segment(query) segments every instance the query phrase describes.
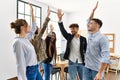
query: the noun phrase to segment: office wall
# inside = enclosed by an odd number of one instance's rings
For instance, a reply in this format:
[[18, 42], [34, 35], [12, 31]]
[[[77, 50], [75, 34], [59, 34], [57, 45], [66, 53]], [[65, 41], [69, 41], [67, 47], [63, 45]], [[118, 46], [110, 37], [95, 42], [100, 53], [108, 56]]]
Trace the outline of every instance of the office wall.
[[[10, 26], [10, 22], [14, 21], [16, 18], [17, 1], [18, 0], [2, 0], [4, 1], [0, 1], [0, 7], [1, 5], [0, 10], [0, 80], [5, 80], [9, 78], [14, 77], [17, 75], [16, 64], [16, 60], [14, 54], [12, 50], [12, 41], [13, 41], [15, 36], [16, 36], [13, 30], [11, 30]], [[47, 14], [46, 15], [47, 9], [47, 5], [43, 4], [33, 0], [23, 0], [27, 2], [29, 1], [31, 3], [38, 5], [42, 7], [42, 24], [44, 20]]]
[[[120, 15], [120, 10], [117, 8], [120, 8], [120, 1], [118, 0], [106, 0], [108, 1], [104, 0], [99, 0], [99, 4], [94, 16], [95, 18], [99, 18], [103, 21], [103, 25], [101, 29], [101, 32], [104, 33], [115, 33], [115, 52], [116, 54], [120, 54], [120, 32], [119, 30], [120, 24], [119, 20], [120, 22], [120, 17], [119, 13]], [[92, 3], [88, 4], [90, 5], [84, 5], [83, 3], [83, 7], [77, 12], [70, 13], [68, 16], [69, 18], [68, 24], [74, 23], [78, 23], [80, 27], [80, 30], [87, 30], [87, 25], [86, 27], [87, 22], [86, 22], [88, 18], [90, 15], [90, 14], [96, 3], [96, 2]]]

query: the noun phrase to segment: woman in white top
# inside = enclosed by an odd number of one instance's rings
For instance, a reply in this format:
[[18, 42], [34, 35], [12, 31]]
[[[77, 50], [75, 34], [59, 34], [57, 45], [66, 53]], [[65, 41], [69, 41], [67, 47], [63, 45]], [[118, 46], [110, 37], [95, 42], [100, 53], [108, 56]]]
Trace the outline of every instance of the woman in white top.
[[11, 28], [13, 28], [14, 29], [16, 34], [18, 34], [18, 37], [16, 37], [13, 44], [13, 48], [16, 58], [17, 64], [18, 80], [42, 80], [42, 78], [39, 72], [38, 68], [37, 59], [34, 47], [33, 46], [30, 42], [30, 40], [34, 34], [36, 30], [36, 24], [34, 16], [33, 11], [32, 5], [30, 5], [31, 11], [32, 21], [32, 25], [31, 29], [30, 27], [26, 21], [27, 20], [22, 19], [18, 19], [14, 22], [11, 23]]

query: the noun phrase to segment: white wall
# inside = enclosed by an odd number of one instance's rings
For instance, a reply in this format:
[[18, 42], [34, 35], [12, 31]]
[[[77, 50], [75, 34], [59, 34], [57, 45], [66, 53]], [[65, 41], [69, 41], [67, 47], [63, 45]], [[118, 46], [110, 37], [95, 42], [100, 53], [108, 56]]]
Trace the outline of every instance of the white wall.
[[[12, 43], [14, 39], [15, 35], [16, 36], [13, 30], [11, 30], [10, 25], [10, 23], [16, 19], [17, 4], [17, 0], [4, 0], [0, 2], [1, 7], [0, 8], [1, 11], [0, 12], [0, 37], [1, 38], [0, 41], [0, 80], [5, 80], [9, 78], [14, 77], [17, 75], [16, 64], [16, 60], [14, 54], [12, 50], [13, 50], [12, 47]], [[23, 1], [29, 2], [31, 3], [42, 7], [42, 24], [44, 20], [47, 14], [46, 15], [47, 9], [47, 5], [38, 2], [33, 0], [25, 0]], [[64, 19], [65, 21], [65, 18]]]
[[[99, 18], [103, 21], [103, 25], [101, 29], [101, 32], [104, 33], [115, 33], [115, 52], [116, 54], [120, 54], [120, 33], [119, 28], [120, 24], [119, 20], [120, 22], [120, 8], [119, 10], [120, 6], [120, 1], [118, 0], [99, 0], [99, 4], [94, 16], [95, 18]], [[81, 30], [85, 30], [86, 29], [87, 31], [86, 21], [88, 18], [92, 10], [96, 3], [92, 3], [88, 5], [86, 5], [82, 4], [84, 5], [79, 12], [74, 12], [69, 14], [69, 22], [68, 22], [69, 24], [74, 23], [74, 22], [79, 24]]]

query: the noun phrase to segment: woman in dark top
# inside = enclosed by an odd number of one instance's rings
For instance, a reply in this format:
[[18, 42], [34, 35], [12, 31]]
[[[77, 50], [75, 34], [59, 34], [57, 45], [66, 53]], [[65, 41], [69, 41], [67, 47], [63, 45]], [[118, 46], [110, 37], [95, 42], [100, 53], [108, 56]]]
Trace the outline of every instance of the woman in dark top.
[[46, 42], [46, 53], [48, 58], [45, 60], [44, 60], [43, 64], [44, 74], [44, 78], [42, 79], [46, 80], [50, 80], [50, 75], [52, 68], [52, 63], [51, 63], [53, 59], [56, 61], [57, 52], [56, 47], [56, 36], [55, 32], [50, 32], [52, 33], [48, 35], [45, 40]]

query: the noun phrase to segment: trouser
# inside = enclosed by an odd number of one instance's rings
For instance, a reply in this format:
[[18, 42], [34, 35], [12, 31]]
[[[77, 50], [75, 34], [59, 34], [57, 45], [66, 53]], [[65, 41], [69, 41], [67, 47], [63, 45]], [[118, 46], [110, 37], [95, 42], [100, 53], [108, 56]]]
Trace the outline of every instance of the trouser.
[[[95, 77], [98, 72], [99, 71], [92, 70], [88, 68], [84, 67], [83, 76], [83, 80], [94, 80]], [[104, 73], [103, 76], [102, 80], [104, 80]]]
[[78, 63], [78, 61], [75, 62], [75, 63], [70, 60], [69, 59], [69, 64], [68, 71], [70, 76], [70, 80], [76, 80], [76, 76], [78, 72], [79, 79], [82, 80], [83, 80], [83, 67], [84, 67], [83, 63]]
[[36, 66], [27, 66], [26, 71], [27, 80], [43, 80], [38, 68], [38, 65], [34, 65]]
[[44, 74], [43, 77], [44, 80], [50, 80], [50, 76], [52, 69], [52, 64], [47, 63], [43, 63]]

